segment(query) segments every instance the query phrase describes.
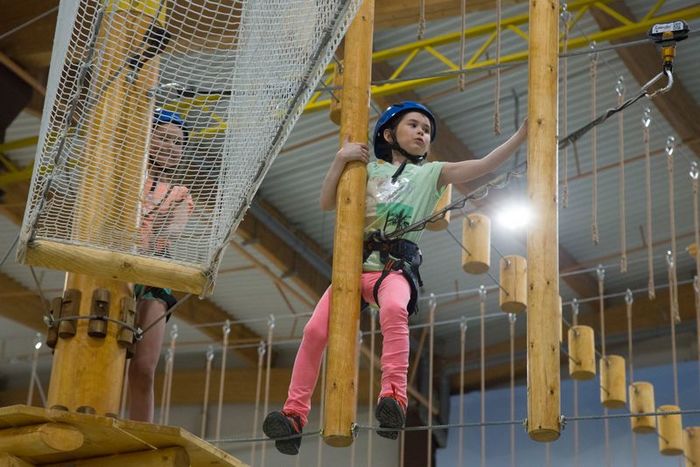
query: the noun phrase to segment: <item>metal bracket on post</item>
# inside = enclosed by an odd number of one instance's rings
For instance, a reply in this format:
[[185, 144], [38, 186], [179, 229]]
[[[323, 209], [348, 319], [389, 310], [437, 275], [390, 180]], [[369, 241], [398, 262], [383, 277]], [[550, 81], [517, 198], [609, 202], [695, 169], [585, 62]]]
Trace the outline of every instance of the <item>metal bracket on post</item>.
[[61, 338], [69, 338], [75, 336], [77, 327], [77, 321], [69, 318], [79, 317], [79, 313], [81, 298], [81, 292], [76, 289], [68, 289], [65, 290], [60, 309], [58, 329], [58, 336]]
[[133, 357], [134, 334], [134, 330], [136, 311], [136, 303], [134, 298], [130, 297], [122, 297], [120, 304], [120, 311], [119, 320], [125, 324], [120, 325], [117, 337], [117, 341], [119, 345], [126, 348], [126, 359]]
[[45, 322], [48, 326], [46, 343], [49, 348], [55, 349], [58, 339], [58, 322], [56, 321], [56, 317], [60, 317], [62, 305], [62, 297], [59, 296], [52, 299], [50, 309], [50, 316], [45, 316]]
[[91, 318], [88, 325], [88, 335], [95, 338], [104, 338], [107, 334], [107, 329], [109, 313], [110, 297], [110, 293], [108, 289], [103, 288], [99, 288], [94, 290], [92, 298], [91, 309]]

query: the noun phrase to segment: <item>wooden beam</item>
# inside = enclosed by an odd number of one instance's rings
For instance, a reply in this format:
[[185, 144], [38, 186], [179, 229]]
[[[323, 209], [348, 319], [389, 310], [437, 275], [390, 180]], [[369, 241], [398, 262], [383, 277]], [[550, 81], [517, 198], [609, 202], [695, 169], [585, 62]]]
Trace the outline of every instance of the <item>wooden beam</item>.
[[[675, 131], [681, 140], [687, 141], [688, 148], [700, 159], [700, 141], [698, 137], [700, 133], [700, 121], [697, 117], [700, 113], [700, 106], [687, 89], [677, 75], [675, 75], [673, 87], [668, 93], [659, 95], [654, 98], [653, 103]], [[662, 58], [659, 52], [653, 44], [646, 43], [630, 47], [617, 48], [616, 52], [626, 67], [640, 86], [644, 85], [652, 78], [661, 71]], [[590, 12], [602, 31], [620, 26], [618, 21], [597, 8], [591, 8]], [[605, 4], [626, 18], [637, 21], [635, 16], [623, 0], [616, 0]], [[684, 47], [691, 47], [682, 42], [679, 46], [679, 53], [683, 53]], [[615, 41], [610, 41], [614, 44], [631, 40], [626, 38]], [[694, 70], [687, 70], [689, 74]]]
[[83, 445], [84, 437], [79, 430], [67, 424], [53, 423], [45, 423], [34, 425], [0, 429], [0, 452], [6, 452], [19, 457], [28, 457], [41, 456], [58, 453], [74, 451]]

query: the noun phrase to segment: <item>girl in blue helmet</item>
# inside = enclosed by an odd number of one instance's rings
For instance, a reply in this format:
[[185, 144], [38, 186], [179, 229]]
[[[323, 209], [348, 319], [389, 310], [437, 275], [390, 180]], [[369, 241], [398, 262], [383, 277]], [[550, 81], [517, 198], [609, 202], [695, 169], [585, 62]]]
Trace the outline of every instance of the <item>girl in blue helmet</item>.
[[[183, 231], [193, 210], [193, 200], [187, 187], [177, 183], [173, 178], [183, 155], [183, 148], [188, 136], [184, 121], [178, 113], [157, 108], [154, 114], [149, 153], [148, 169], [142, 201], [142, 214], [139, 228], [140, 238], [140, 251], [145, 254], [170, 258], [171, 239]], [[137, 324], [142, 330], [159, 320], [134, 346], [134, 354], [130, 362], [128, 383], [129, 399], [129, 417], [133, 420], [152, 422], [154, 411], [154, 376], [160, 354], [166, 321], [161, 317], [177, 302], [170, 289], [136, 284], [133, 291], [137, 300]]]
[[[383, 340], [381, 360], [381, 388], [375, 413], [381, 427], [389, 430], [377, 432], [381, 436], [395, 440], [405, 421], [407, 402], [407, 376], [409, 352], [408, 316], [416, 311], [417, 292], [421, 282], [418, 267], [422, 260], [417, 244], [423, 231], [405, 233], [402, 238], [385, 241], [377, 232], [388, 234], [431, 215], [446, 185], [454, 183], [464, 183], [490, 173], [511, 156], [526, 138], [526, 123], [504, 143], [483, 158], [453, 163], [445, 162], [424, 162], [436, 137], [436, 119], [428, 108], [418, 102], [406, 101], [389, 107], [378, 120], [374, 132], [374, 151], [378, 161], [370, 162], [368, 145], [346, 141], [334, 159], [321, 187], [321, 207], [325, 210], [335, 209], [337, 185], [345, 165], [353, 160], [367, 163], [367, 178], [364, 262], [361, 286], [363, 301], [379, 306], [379, 318]], [[320, 300], [304, 330], [302, 341], [295, 360], [287, 399], [282, 410], [270, 413], [264, 421], [263, 432], [274, 440], [278, 451], [287, 454], [298, 454], [301, 438], [293, 436], [302, 432], [310, 410], [310, 401], [318, 377], [322, 355], [327, 343], [331, 288], [329, 288]]]

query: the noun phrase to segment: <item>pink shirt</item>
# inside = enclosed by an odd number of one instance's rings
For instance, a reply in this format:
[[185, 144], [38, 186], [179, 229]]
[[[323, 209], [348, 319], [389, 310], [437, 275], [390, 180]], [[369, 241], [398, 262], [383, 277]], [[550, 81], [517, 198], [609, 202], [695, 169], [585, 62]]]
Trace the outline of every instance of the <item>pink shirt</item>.
[[169, 257], [169, 249], [172, 243], [172, 239], [183, 232], [185, 227], [194, 208], [194, 203], [187, 187], [160, 181], [156, 181], [149, 175], [146, 180], [142, 202], [142, 218], [140, 227], [141, 245], [141, 250], [146, 253]]

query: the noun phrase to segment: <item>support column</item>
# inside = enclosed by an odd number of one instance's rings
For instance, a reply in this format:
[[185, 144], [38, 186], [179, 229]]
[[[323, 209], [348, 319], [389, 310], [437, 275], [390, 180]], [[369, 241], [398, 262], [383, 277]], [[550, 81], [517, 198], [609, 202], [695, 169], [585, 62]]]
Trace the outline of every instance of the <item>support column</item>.
[[[101, 65], [90, 86], [103, 91], [91, 112], [86, 130], [86, 141], [81, 160], [84, 174], [76, 208], [77, 216], [73, 226], [75, 239], [88, 241], [95, 235], [127, 236], [134, 239], [138, 232], [138, 205], [143, 183], [139, 183], [144, 172], [148, 148], [147, 143], [152, 121], [153, 105], [149, 92], [158, 80], [158, 57], [140, 59], [139, 67], [130, 66], [128, 61], [134, 57], [145, 57], [146, 44], [141, 40], [157, 23], [152, 16], [158, 12], [161, 25], [165, 15], [165, 8], [161, 8], [160, 0], [135, 1], [113, 0], [107, 4], [95, 47], [104, 47]], [[51, 407], [100, 415], [117, 415], [119, 408], [126, 352], [125, 346], [118, 344], [121, 329], [117, 324], [96, 320], [80, 319], [59, 324], [47, 404]], [[54, 306], [54, 318], [59, 314], [81, 317], [100, 315], [123, 321], [134, 307], [127, 284], [102, 276], [75, 274], [67, 274], [64, 297], [71, 303]]]
[[557, 149], [559, 0], [530, 0], [529, 82], [528, 137], [528, 195], [535, 218], [528, 232], [528, 280], [529, 284], [527, 321], [528, 359], [527, 387], [528, 391], [528, 434], [533, 440], [545, 442], [556, 440], [560, 433], [560, 358], [558, 321], [559, 278], [557, 197], [558, 181]]
[[[336, 199], [337, 209], [333, 260], [331, 309], [329, 327], [328, 356], [323, 436], [326, 443], [332, 446], [341, 447], [350, 445], [353, 441], [352, 426], [356, 419], [356, 386], [355, 377], [357, 361], [357, 332], [359, 324], [360, 302], [360, 278], [362, 270], [362, 249], [365, 209], [367, 167], [362, 162], [350, 162], [345, 168], [338, 185]], [[374, 0], [364, 0], [345, 37], [344, 64], [340, 141], [349, 136], [351, 141], [367, 143], [370, 94], [372, 42], [374, 15]]]

